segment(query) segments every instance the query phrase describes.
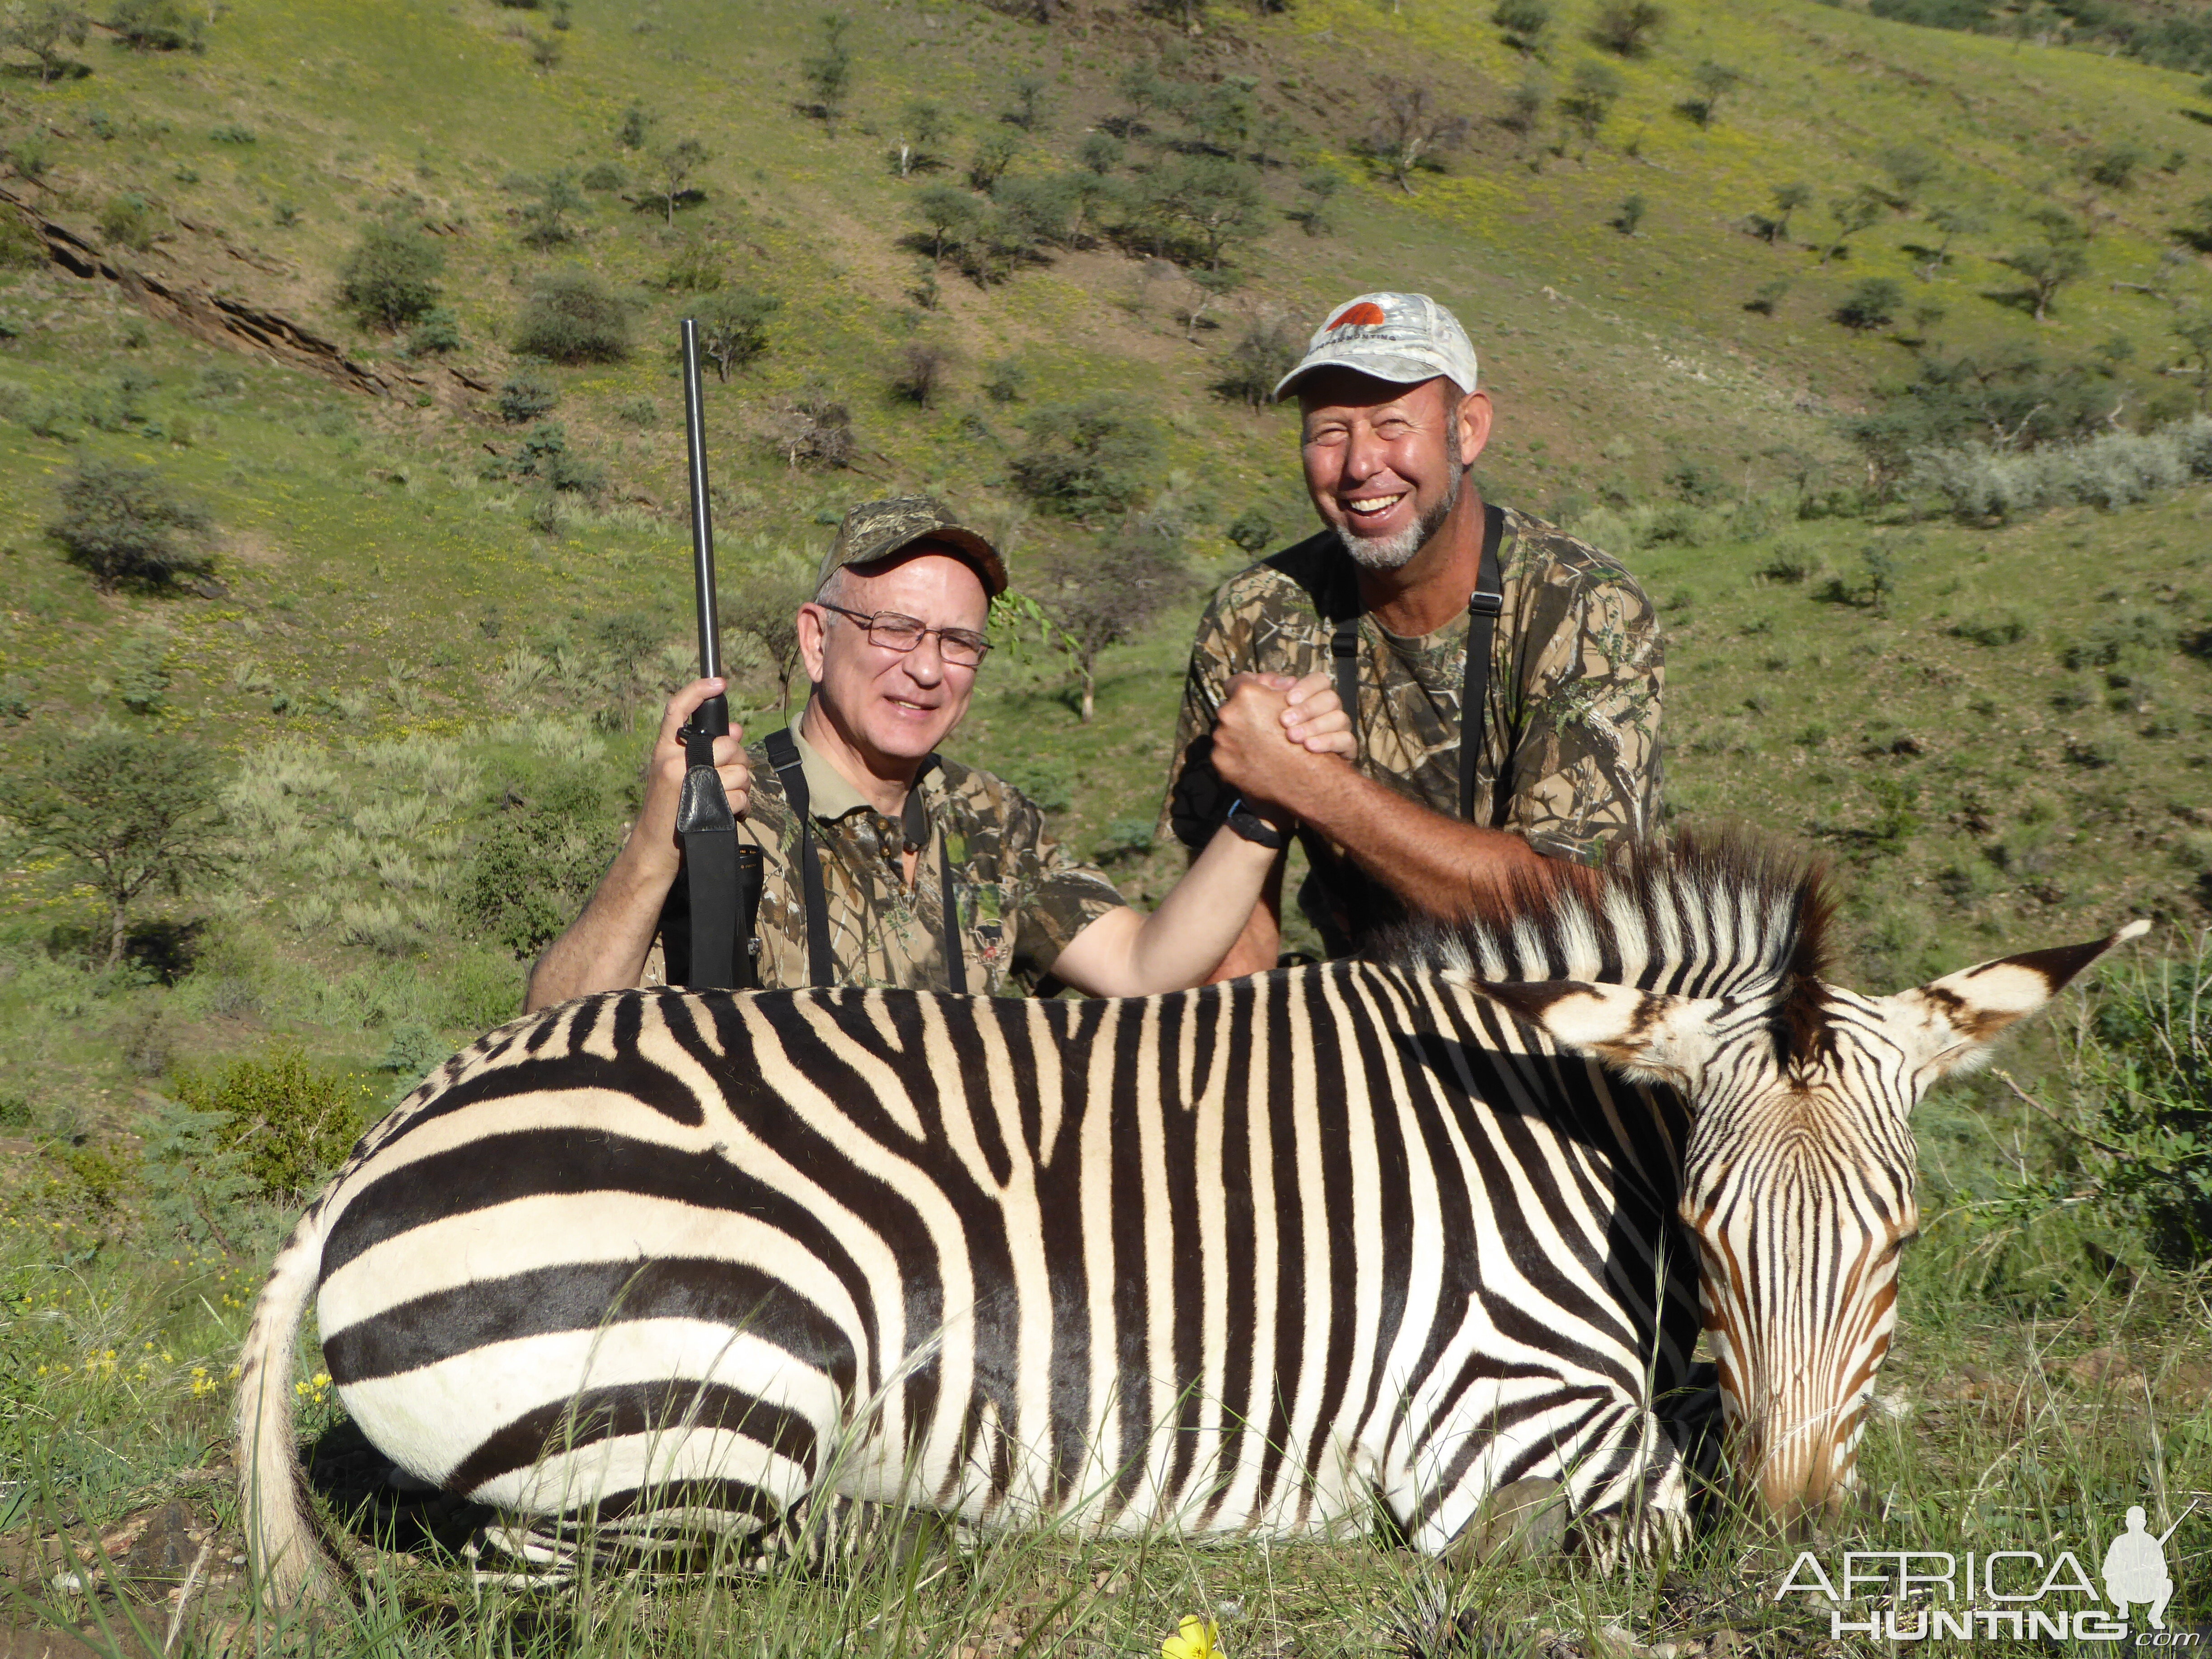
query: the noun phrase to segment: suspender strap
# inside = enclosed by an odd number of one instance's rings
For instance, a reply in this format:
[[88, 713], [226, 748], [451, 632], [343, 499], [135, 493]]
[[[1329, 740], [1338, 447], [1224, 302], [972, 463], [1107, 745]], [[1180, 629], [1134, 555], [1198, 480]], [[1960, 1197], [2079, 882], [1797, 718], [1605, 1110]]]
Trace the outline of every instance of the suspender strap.
[[[1462, 685], [1459, 757], [1459, 815], [1463, 821], [1474, 821], [1474, 779], [1485, 742], [1487, 690], [1496, 621], [1503, 608], [1499, 554], [1504, 526], [1504, 509], [1486, 502], [1484, 536], [1475, 586], [1468, 600], [1469, 626]], [[1338, 696], [1358, 735], [1359, 715], [1358, 665], [1359, 616], [1356, 605], [1352, 614], [1339, 621], [1332, 633], [1330, 649]], [[1492, 827], [1501, 822], [1510, 795], [1507, 758], [1493, 787]]]
[[809, 796], [801, 759], [788, 728], [768, 735], [763, 746], [799, 823], [800, 878], [806, 928], [809, 984], [825, 987], [836, 983], [830, 943], [827, 901], [819, 849], [812, 828]]
[[[1485, 743], [1487, 691], [1496, 619], [1502, 611], [1502, 580], [1498, 556], [1505, 518], [1500, 506], [1486, 503], [1484, 536], [1476, 586], [1468, 600], [1469, 622], [1462, 699], [1459, 763], [1459, 807], [1461, 819], [1473, 823], [1475, 772]], [[1493, 787], [1492, 824], [1494, 828], [1510, 795], [1505, 774], [1510, 757]]]
[[[763, 740], [763, 750], [800, 824], [799, 852], [801, 887], [806, 923], [809, 984], [825, 987], [838, 983], [831, 946], [826, 890], [818, 842], [814, 833], [803, 763], [787, 727], [770, 734]], [[945, 926], [945, 954], [948, 988], [955, 995], [967, 993], [957, 899], [948, 838], [940, 836], [940, 885]], [[909, 793], [905, 836], [908, 850], [918, 850], [927, 836], [927, 821], [918, 796], [921, 781], [939, 762], [933, 753], [924, 761]]]

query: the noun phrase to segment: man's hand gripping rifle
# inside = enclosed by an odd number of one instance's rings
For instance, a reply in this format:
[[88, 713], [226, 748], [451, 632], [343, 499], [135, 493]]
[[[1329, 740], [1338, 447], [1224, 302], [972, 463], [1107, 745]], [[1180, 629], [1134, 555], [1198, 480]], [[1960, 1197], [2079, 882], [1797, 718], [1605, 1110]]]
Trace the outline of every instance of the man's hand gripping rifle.
[[[702, 703], [679, 733], [687, 749], [687, 771], [678, 807], [677, 830], [683, 844], [684, 865], [664, 908], [661, 928], [668, 982], [698, 988], [754, 988], [759, 944], [755, 930], [763, 869], [761, 848], [742, 842], [714, 759], [714, 741], [730, 732], [726, 696], [716, 695]], [[681, 325], [696, 618], [702, 678], [722, 675], [696, 323], [686, 318]]]

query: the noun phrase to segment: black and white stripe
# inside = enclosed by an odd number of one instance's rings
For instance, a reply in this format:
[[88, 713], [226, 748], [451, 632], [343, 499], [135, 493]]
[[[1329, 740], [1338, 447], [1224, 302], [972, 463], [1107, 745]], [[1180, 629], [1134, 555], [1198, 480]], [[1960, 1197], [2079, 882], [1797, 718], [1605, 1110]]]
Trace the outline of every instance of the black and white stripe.
[[[1379, 1497], [1417, 1547], [1443, 1550], [1504, 1486], [1553, 1481], [1581, 1535], [1605, 1556], [1680, 1537], [1690, 1503], [1682, 1449], [1700, 1426], [1690, 1352], [1700, 1322], [1698, 1248], [1676, 1222], [1693, 1110], [1707, 1091], [1740, 1104], [1788, 1051], [1786, 1004], [1804, 995], [1824, 902], [1809, 878], [1740, 853], [1660, 861], [1610, 881], [1598, 905], [1547, 901], [1514, 922], [1408, 936], [1382, 960], [1329, 963], [1146, 1000], [1054, 1002], [830, 989], [738, 996], [641, 989], [588, 997], [507, 1026], [459, 1055], [365, 1139], [280, 1255], [246, 1348], [240, 1411], [256, 1558], [279, 1591], [296, 1590], [314, 1564], [289, 1480], [289, 1343], [311, 1298], [340, 1399], [371, 1440], [414, 1475], [522, 1514], [775, 1529], [823, 1494], [919, 1503], [979, 1521], [1270, 1535], [1364, 1532]], [[1711, 1060], [1672, 1070], [1649, 1033], [1698, 1008]], [[1815, 1210], [1857, 1174], [1818, 1160], [1789, 1167]], [[1629, 1001], [1620, 1031], [1595, 1035], [1570, 1013], [1604, 992]], [[1774, 1161], [1729, 1163], [1750, 1207]]]

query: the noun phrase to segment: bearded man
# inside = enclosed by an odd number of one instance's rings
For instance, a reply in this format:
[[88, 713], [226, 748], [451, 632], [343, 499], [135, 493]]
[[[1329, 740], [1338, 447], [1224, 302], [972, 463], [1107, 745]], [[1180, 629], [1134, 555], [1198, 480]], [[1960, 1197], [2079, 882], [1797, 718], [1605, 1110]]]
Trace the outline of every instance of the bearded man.
[[[1449, 310], [1425, 295], [1367, 293], [1333, 310], [1273, 395], [1298, 397], [1304, 479], [1324, 530], [1229, 579], [1202, 616], [1190, 660], [1162, 826], [1195, 849], [1241, 802], [1263, 803], [1295, 820], [1311, 868], [1299, 900], [1332, 957], [1357, 950], [1364, 935], [1413, 910], [1452, 913], [1486, 890], [1508, 895], [1601, 860], [1608, 845], [1654, 828], [1659, 814], [1662, 643], [1652, 606], [1633, 579], [1607, 556], [1530, 514], [1484, 500], [1468, 474], [1490, 438], [1493, 414], [1468, 337]], [[1300, 678], [1329, 672], [1354, 720], [1352, 759], [1282, 741], [1290, 713], [1265, 676]], [[1281, 858], [1218, 979], [1273, 967], [1280, 947]]]

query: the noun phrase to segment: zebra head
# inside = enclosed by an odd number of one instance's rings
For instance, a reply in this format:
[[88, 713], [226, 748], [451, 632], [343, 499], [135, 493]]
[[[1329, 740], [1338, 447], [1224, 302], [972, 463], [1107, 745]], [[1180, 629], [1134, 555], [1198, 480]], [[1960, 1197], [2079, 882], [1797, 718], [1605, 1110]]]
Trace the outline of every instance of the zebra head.
[[1984, 1062], [1998, 1034], [2039, 1008], [2107, 949], [2148, 929], [2139, 921], [2100, 940], [1995, 959], [1890, 996], [1863, 996], [1808, 973], [1782, 974], [1712, 995], [1663, 994], [1628, 985], [1560, 979], [1482, 986], [1483, 992], [1547, 1031], [1559, 1048], [1597, 1060], [1632, 1080], [1671, 1086], [1690, 1107], [1692, 1127], [1685, 1154], [1679, 1214], [1698, 1243], [1704, 1326], [1718, 1368], [1733, 1468], [1774, 1518], [1790, 1527], [1850, 1506], [1856, 1491], [1856, 1455], [1875, 1379], [1892, 1337], [1899, 1252], [1918, 1231], [1911, 1110], [1936, 1079]]

